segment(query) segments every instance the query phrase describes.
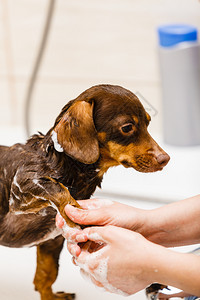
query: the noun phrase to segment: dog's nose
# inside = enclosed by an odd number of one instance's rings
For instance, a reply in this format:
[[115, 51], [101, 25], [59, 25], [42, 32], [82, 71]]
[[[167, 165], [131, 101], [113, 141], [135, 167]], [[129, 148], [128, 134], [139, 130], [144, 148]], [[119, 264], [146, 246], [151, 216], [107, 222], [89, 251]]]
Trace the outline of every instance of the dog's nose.
[[156, 158], [158, 163], [162, 166], [164, 167], [169, 162], [170, 158], [170, 156], [169, 155], [165, 153], [166, 154], [161, 154], [156, 157], [158, 158]]

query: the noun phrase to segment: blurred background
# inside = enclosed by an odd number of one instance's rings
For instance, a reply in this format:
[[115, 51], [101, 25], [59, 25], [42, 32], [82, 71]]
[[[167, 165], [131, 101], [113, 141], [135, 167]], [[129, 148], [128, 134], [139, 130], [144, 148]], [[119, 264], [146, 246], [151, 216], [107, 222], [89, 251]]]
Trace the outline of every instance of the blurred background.
[[[105, 178], [102, 191], [97, 190], [97, 196], [123, 200], [136, 206], [149, 208], [197, 194], [199, 190], [200, 147], [175, 147], [163, 144], [161, 83], [159, 71], [157, 26], [167, 23], [187, 23], [200, 28], [200, 4], [198, 0], [71, 0], [55, 0], [52, 12], [52, 20], [47, 41], [31, 98], [29, 123], [31, 134], [40, 131], [44, 133], [52, 126], [56, 117], [62, 108], [68, 101], [77, 97], [81, 92], [95, 84], [106, 83], [120, 85], [142, 95], [153, 107], [152, 120], [150, 127], [150, 132], [161, 145], [171, 156], [171, 161], [163, 172], [148, 175], [139, 173], [119, 167], [109, 171]], [[50, 0], [0, 0], [0, 143], [9, 145], [19, 141], [24, 142], [27, 137], [25, 127], [25, 100], [38, 53]], [[8, 292], [5, 275], [3, 287], [3, 300], [13, 299], [14, 290], [16, 295], [15, 299], [40, 299], [34, 296], [20, 298], [21, 288], [17, 297], [15, 286]], [[143, 294], [132, 299], [145, 299]], [[2, 269], [6, 275], [7, 264]], [[103, 294], [104, 299], [112, 299], [107, 296]], [[8, 249], [2, 251], [9, 255]], [[9, 259], [14, 256], [12, 251]], [[1, 266], [4, 260], [0, 259]], [[28, 270], [24, 269], [24, 275]]]
[[[31, 133], [40, 130], [45, 133], [52, 124], [63, 105], [68, 101], [78, 96], [80, 92], [95, 84], [104, 83], [119, 84], [133, 91], [139, 91], [159, 112], [151, 124], [152, 132], [161, 134], [161, 121], [162, 117], [161, 108], [160, 83], [157, 52], [158, 48], [157, 26], [161, 24], [179, 22], [192, 24], [200, 28], [200, 4], [198, 0], [106, 0], [56, 0], [52, 20], [49, 36], [33, 96], [31, 108]], [[0, 126], [9, 128], [24, 130], [24, 102], [28, 84], [35, 60], [42, 34], [49, 0], [0, 0], [0, 7], [0, 67]]]

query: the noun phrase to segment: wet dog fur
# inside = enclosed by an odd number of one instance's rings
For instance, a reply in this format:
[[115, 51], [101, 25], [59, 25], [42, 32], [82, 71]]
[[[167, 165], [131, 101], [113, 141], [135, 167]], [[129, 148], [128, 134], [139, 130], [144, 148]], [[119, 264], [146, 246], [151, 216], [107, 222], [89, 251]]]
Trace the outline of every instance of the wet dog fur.
[[137, 97], [131, 92], [119, 86], [107, 85], [98, 85], [87, 90], [75, 99], [66, 104], [57, 118], [53, 127], [44, 135], [40, 133], [32, 136], [25, 144], [16, 144], [10, 147], [0, 146], [0, 244], [9, 247], [37, 246], [37, 267], [34, 281], [35, 289], [41, 294], [41, 300], [72, 299], [75, 295], [62, 293], [53, 293], [52, 286], [57, 277], [59, 256], [63, 245], [63, 238], [60, 230], [55, 227], [55, 217], [58, 210], [70, 227], [75, 227], [74, 223], [67, 218], [64, 212], [64, 208], [67, 203], [78, 206], [76, 200], [90, 198], [97, 186], [100, 187], [105, 172], [112, 166], [122, 165], [127, 168], [133, 168], [140, 172], [154, 172], [162, 169], [169, 162], [169, 157], [152, 138], [147, 130], [150, 119]]

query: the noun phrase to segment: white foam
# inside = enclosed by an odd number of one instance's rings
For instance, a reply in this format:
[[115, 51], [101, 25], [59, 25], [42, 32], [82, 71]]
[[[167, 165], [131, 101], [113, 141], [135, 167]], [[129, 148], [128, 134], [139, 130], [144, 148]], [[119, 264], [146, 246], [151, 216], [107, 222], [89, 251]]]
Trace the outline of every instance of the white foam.
[[39, 211], [39, 215], [43, 216], [47, 216], [48, 214], [46, 207], [45, 209], [43, 209]]
[[54, 147], [56, 151], [60, 152], [64, 152], [64, 150], [60, 144], [58, 143], [57, 134], [55, 131], [52, 131], [52, 133], [51, 137], [54, 144]]
[[12, 194], [16, 199], [21, 200], [19, 196], [18, 196], [14, 193], [12, 188], [11, 187], [11, 192]]
[[[34, 184], [38, 186], [46, 192], [48, 193], [44, 187], [45, 186], [43, 186], [40, 184], [38, 179], [36, 178], [34, 178], [33, 181]], [[47, 200], [47, 199], [46, 198], [46, 200]]]
[[[93, 282], [91, 276], [82, 269], [80, 269], [81, 277], [82, 275], [83, 279], [93, 284]], [[103, 287], [102, 287], [95, 285], [95, 286], [98, 290], [102, 292], [106, 292], [106, 289]]]
[[93, 241], [97, 242], [98, 244], [102, 244], [103, 242], [106, 243], [106, 241], [96, 232], [94, 233], [92, 233], [88, 234], [88, 238]]
[[4, 171], [4, 175], [6, 178], [7, 174], [7, 169], [5, 167], [3, 171]]
[[17, 181], [17, 171], [13, 179], [13, 184], [18, 188], [21, 193], [23, 193], [23, 192], [20, 186]]
[[[79, 225], [73, 226], [75, 227], [69, 227], [71, 226], [67, 225], [66, 221], [63, 219], [64, 220], [64, 224], [62, 228], [63, 233], [62, 233], [64, 237], [65, 237], [65, 236], [68, 232], [73, 231], [77, 229], [78, 230], [82, 229], [81, 228]], [[68, 237], [67, 240], [67, 241], [71, 243], [75, 243], [73, 240]]]
[[23, 246], [23, 248], [35, 246], [40, 244], [41, 243], [42, 243], [51, 239], [54, 239], [61, 234], [61, 229], [57, 228], [54, 229], [46, 234], [44, 237], [39, 240], [29, 244]]
[[10, 207], [11, 206], [14, 204], [14, 200], [12, 196], [10, 196], [9, 203]]
[[14, 215], [21, 215], [24, 214], [22, 215], [26, 214], [26, 212], [20, 211], [16, 211], [15, 210]]
[[[84, 275], [88, 274], [86, 278], [90, 278], [90, 275], [97, 281], [101, 283], [106, 290], [112, 293], [119, 294], [119, 295], [128, 296], [128, 294], [115, 287], [111, 284], [109, 282], [107, 278], [109, 257], [102, 257], [103, 254], [107, 248], [107, 246], [91, 254], [88, 254], [85, 260], [84, 264], [79, 262], [78, 259], [75, 259], [76, 264], [80, 267]], [[94, 264], [93, 263], [93, 262], [97, 262], [97, 257], [99, 261], [99, 265], [92, 271], [90, 271], [90, 265]]]
[[38, 179], [34, 178], [36, 179], [33, 179], [33, 183], [37, 185], [39, 184], [39, 183]]
[[119, 294], [119, 295], [128, 296], [128, 294], [124, 292], [110, 284], [107, 278], [108, 263], [109, 257], [100, 260], [99, 265], [94, 271], [94, 277], [97, 281], [101, 282], [106, 290], [112, 293]]

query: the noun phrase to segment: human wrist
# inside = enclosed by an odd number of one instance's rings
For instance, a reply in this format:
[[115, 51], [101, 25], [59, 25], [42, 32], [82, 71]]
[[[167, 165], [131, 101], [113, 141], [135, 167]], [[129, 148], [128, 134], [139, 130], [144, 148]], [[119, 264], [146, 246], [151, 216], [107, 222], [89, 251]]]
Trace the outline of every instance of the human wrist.
[[[160, 267], [160, 262], [158, 259], [159, 256], [162, 255], [162, 250], [165, 248], [149, 241], [140, 235], [139, 234], [137, 240], [133, 239], [131, 240], [135, 242], [133, 246], [134, 248], [136, 243], [138, 248], [135, 252], [135, 249], [129, 259], [129, 264], [127, 268], [129, 270], [134, 270], [134, 274], [136, 269], [137, 271], [137, 279], [143, 283], [144, 284], [145, 282], [145, 288], [154, 282], [163, 282], [159, 280], [160, 272], [158, 275], [158, 271]], [[135, 257], [137, 257], [137, 262], [135, 258]], [[132, 277], [130, 272], [130, 278]]]
[[170, 245], [169, 236], [169, 231], [172, 230], [171, 225], [169, 229], [168, 227], [168, 223], [166, 220], [166, 216], [161, 212], [159, 208], [155, 208], [157, 209], [148, 210], [144, 211], [143, 215], [141, 218], [140, 228], [139, 228], [138, 232], [144, 236], [145, 238], [154, 243], [164, 246], [172, 246]]
[[144, 270], [145, 274], [144, 277], [146, 277], [149, 282], [148, 282], [147, 286], [151, 284], [156, 282], [167, 286], [168, 285], [176, 287], [181, 289], [181, 286], [180, 286], [178, 281], [180, 276], [179, 265], [179, 263], [177, 266], [177, 259], [179, 262], [180, 258], [179, 255], [182, 255], [181, 254], [174, 251], [168, 249], [163, 246], [153, 243], [150, 241], [148, 241], [148, 248], [146, 252], [146, 260], [144, 261], [144, 265], [145, 269]]
[[[177, 246], [194, 244], [199, 243], [200, 239], [199, 220], [200, 212], [199, 205], [200, 195], [169, 204], [149, 211], [146, 215], [146, 221], [141, 229], [140, 233], [148, 239], [153, 242], [167, 247], [172, 247]], [[187, 210], [187, 214], [185, 213]]]
[[138, 209], [135, 211], [136, 217], [131, 219], [133, 219], [132, 222], [133, 223], [131, 228], [130, 229], [139, 233], [143, 236], [148, 239], [152, 236], [157, 229], [156, 229], [153, 221], [154, 217], [154, 210], [150, 210]]
[[147, 286], [154, 282], [156, 282], [163, 283], [161, 279], [161, 271], [160, 271], [162, 263], [162, 259], [159, 258], [162, 257], [166, 257], [164, 256], [168, 253], [165, 252], [166, 249], [162, 246], [155, 244], [148, 240], [146, 240], [147, 244], [146, 245], [146, 254], [143, 261], [143, 268], [144, 276], [148, 282]]

